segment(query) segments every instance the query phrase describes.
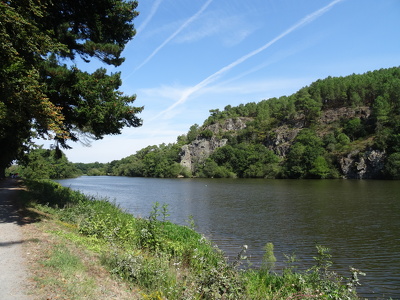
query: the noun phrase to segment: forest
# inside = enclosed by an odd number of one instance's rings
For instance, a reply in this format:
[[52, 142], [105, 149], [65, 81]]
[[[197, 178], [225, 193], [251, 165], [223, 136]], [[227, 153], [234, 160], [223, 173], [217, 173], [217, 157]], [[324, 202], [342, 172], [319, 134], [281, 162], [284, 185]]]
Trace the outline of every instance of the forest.
[[[355, 178], [400, 179], [400, 67], [394, 67], [341, 77], [330, 77], [318, 80], [291, 95], [243, 104], [235, 107], [228, 105], [223, 110], [215, 109], [210, 110], [210, 115], [201, 126], [194, 124], [185, 135], [178, 136], [175, 143], [148, 146], [127, 157], [104, 164], [98, 163], [87, 164], [79, 163], [68, 163], [69, 171], [61, 175], [64, 177], [73, 174], [128, 176], [137, 177], [163, 177], [174, 178], [178, 177], [241, 178], [352, 178], [344, 173], [344, 162], [349, 159], [357, 169], [363, 161], [368, 168], [368, 177], [353, 177]], [[200, 141], [224, 141], [223, 145], [212, 150], [208, 155], [201, 157], [192, 156], [191, 168], [182, 164], [182, 147], [186, 145], [193, 148]], [[25, 168], [34, 174], [35, 167], [31, 164], [41, 156], [48, 164], [53, 165], [48, 152], [40, 148], [30, 153], [30, 161]], [[245, 127], [235, 130], [222, 130], [224, 122], [236, 119], [244, 120]], [[60, 171], [48, 171], [48, 177], [61, 176]], [[219, 130], [215, 130], [217, 124], [222, 124]], [[373, 153], [378, 159], [371, 158]]]

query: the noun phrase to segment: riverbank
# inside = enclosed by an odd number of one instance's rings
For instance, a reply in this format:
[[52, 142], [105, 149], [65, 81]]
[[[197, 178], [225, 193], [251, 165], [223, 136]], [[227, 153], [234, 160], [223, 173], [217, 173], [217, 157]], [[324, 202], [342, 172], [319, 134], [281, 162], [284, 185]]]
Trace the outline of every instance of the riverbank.
[[[130, 299], [190, 299], [323, 299], [329, 297], [340, 297], [348, 299], [358, 299], [353, 291], [348, 291], [357, 283], [353, 278], [347, 282], [329, 270], [329, 254], [325, 248], [321, 247], [315, 266], [307, 272], [295, 272], [290, 266], [280, 275], [273, 273], [274, 258], [273, 247], [267, 248], [262, 270], [243, 270], [238, 265], [246, 263], [244, 251], [234, 265], [227, 263], [223, 254], [202, 236], [188, 227], [175, 225], [165, 220], [168, 214], [167, 208], [155, 205], [149, 217], [145, 219], [135, 218], [107, 201], [93, 198], [60, 186], [47, 180], [46, 182], [31, 182], [29, 186], [30, 192], [26, 195], [25, 202], [33, 216], [35, 228], [47, 236], [44, 240], [54, 240], [42, 258], [37, 260], [41, 274], [36, 274], [36, 285], [45, 292], [47, 287], [54, 285], [51, 290], [75, 292], [70, 298], [80, 299], [78, 295], [88, 295], [87, 288], [95, 294], [109, 289], [102, 287], [102, 281], [84, 274], [97, 274], [91, 270], [94, 266], [126, 288], [120, 288], [133, 294]], [[85, 296], [85, 299], [96, 299], [96, 297]]]

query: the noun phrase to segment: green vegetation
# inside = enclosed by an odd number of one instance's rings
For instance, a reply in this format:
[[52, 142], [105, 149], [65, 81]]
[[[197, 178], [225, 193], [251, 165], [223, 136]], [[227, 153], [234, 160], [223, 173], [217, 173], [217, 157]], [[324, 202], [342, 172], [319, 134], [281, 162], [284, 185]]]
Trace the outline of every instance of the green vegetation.
[[[347, 280], [329, 269], [332, 264], [329, 250], [321, 246], [317, 246], [316, 265], [305, 271], [296, 271], [292, 264], [294, 258], [288, 259], [288, 266], [280, 273], [273, 272], [276, 260], [273, 251], [273, 244], [266, 243], [264, 258], [260, 269], [246, 267], [246, 257], [247, 245], [242, 248], [235, 262], [228, 262], [221, 251], [210, 243], [207, 239], [189, 227], [175, 225], [166, 220], [168, 216], [167, 206], [155, 203], [149, 217], [144, 219], [136, 218], [104, 199], [96, 199], [71, 190], [51, 181], [29, 181], [28, 206], [57, 221], [61, 225], [53, 229], [53, 233], [64, 238], [63, 244], [52, 248], [47, 259], [43, 263], [44, 267], [54, 269], [60, 274], [60, 278], [47, 279], [35, 278], [39, 283], [63, 287], [67, 298], [81, 299], [75, 291], [89, 291], [96, 283], [85, 277], [86, 264], [83, 255], [93, 256], [94, 252], [111, 275], [127, 282], [133, 290], [137, 290], [141, 299], [309, 299], [358, 299], [354, 288], [359, 284], [357, 275], [363, 274], [355, 269], [351, 269], [351, 275]], [[86, 249], [76, 254], [70, 245], [71, 243]], [[75, 282], [74, 289], [70, 290], [72, 283], [65, 288], [64, 281]], [[78, 281], [81, 276], [85, 280]]]
[[140, 150], [134, 155], [132, 155], [119, 161], [115, 161], [111, 163], [112, 167], [112, 174], [124, 176], [143, 177], [176, 177], [181, 174], [185, 176], [185, 170], [179, 163], [180, 144], [162, 144], [158, 146], [149, 146]]
[[[355, 173], [360, 159], [369, 160], [367, 153], [376, 152], [382, 156], [382, 160], [374, 165], [375, 173], [370, 178], [400, 179], [400, 133], [400, 67], [388, 68], [359, 75], [355, 74], [349, 76], [319, 80], [291, 95], [244, 104], [234, 107], [228, 105], [221, 111], [217, 109], [210, 110], [210, 115], [202, 126], [193, 124], [186, 135], [179, 136], [174, 144], [147, 147], [128, 157], [105, 165], [108, 175], [115, 175], [145, 177], [212, 177], [271, 178], [339, 178], [344, 176], [340, 163], [349, 156], [357, 160], [353, 167]], [[226, 145], [218, 148], [207, 156], [201, 157], [192, 157], [192, 170], [180, 166], [182, 147], [196, 140], [213, 142], [227, 140]], [[234, 130], [220, 129], [227, 121], [239, 119], [246, 123], [245, 128]]]
[[91, 291], [95, 289], [95, 282], [93, 278], [91, 278], [85, 274], [85, 266], [80, 257], [77, 255], [71, 252], [65, 244], [55, 245], [51, 250], [48, 257], [44, 260], [40, 262], [46, 270], [47, 269], [54, 276], [42, 277], [44, 278], [36, 277], [37, 282], [42, 285], [49, 287], [54, 291], [58, 289], [62, 289], [61, 293], [66, 295], [70, 299], [79, 299], [83, 295], [91, 296]]
[[[398, 92], [400, 85], [400, 67], [369, 72], [364, 74], [319, 80], [291, 95], [233, 107], [229, 105], [222, 111], [215, 109], [210, 111], [211, 115], [202, 126], [195, 124], [191, 126], [187, 134], [179, 136], [176, 143], [148, 146], [125, 158], [107, 163], [75, 163], [76, 175], [84, 174], [93, 176], [102, 175], [173, 178], [179, 177], [242, 178], [306, 178], [321, 179], [346, 177], [344, 169], [348, 168], [350, 178], [357, 178], [358, 168], [369, 168], [368, 178], [393, 179], [400, 179], [400, 96]], [[195, 148], [198, 143], [206, 143], [213, 144], [223, 144], [208, 152], [191, 156], [191, 168], [181, 164], [183, 145], [188, 149]], [[49, 156], [42, 149], [42, 154], [35, 163], [32, 153], [26, 167], [31, 169]], [[246, 124], [239, 129], [224, 129], [225, 123], [239, 121]], [[70, 170], [54, 172], [62, 177], [72, 173], [69, 165]], [[43, 176], [38, 171], [35, 178], [55, 178], [52, 174]], [[349, 160], [352, 165], [342, 166]], [[27, 161], [20, 160], [21, 165]]]
[[32, 149], [24, 156], [24, 160], [19, 162], [21, 164], [12, 166], [6, 170], [6, 176], [10, 176], [12, 174], [18, 174], [18, 176], [28, 179], [52, 179], [73, 178], [82, 174], [80, 170], [76, 168], [74, 164], [70, 163], [63, 152], [58, 149], [48, 150], [41, 147]]
[[141, 125], [141, 121], [137, 116], [143, 108], [131, 106], [137, 97], [125, 95], [118, 90], [122, 83], [118, 72], [108, 75], [103, 67], [91, 73], [80, 71], [75, 64], [77, 60], [89, 62], [93, 57], [108, 65], [119, 66], [125, 60], [121, 56], [124, 47], [135, 35], [133, 20], [138, 14], [136, 1], [114, 0], [95, 1], [91, 0], [61, 0], [57, 1], [47, 0], [36, 1], [26, 0], [0, 1], [0, 83], [0, 168], [0, 178], [4, 177], [4, 171], [14, 160], [23, 158], [30, 146], [30, 141], [37, 137], [47, 138], [55, 141], [56, 147], [68, 148], [67, 141], [78, 141], [87, 142], [91, 139], [100, 139], [107, 134], [119, 134], [123, 126], [136, 127]]
[[[255, 103], [250, 103], [236, 107], [228, 106], [223, 111], [213, 110], [203, 126], [221, 123], [230, 118], [247, 117], [246, 128], [224, 136], [228, 138], [228, 145], [218, 149], [210, 158], [220, 166], [226, 166], [226, 161], [221, 162], [216, 152], [232, 152], [231, 148], [238, 149], [243, 148], [242, 144], [264, 146], [266, 150], [273, 150], [275, 155], [279, 156], [279, 163], [276, 167], [277, 157], [273, 162], [274, 177], [283, 178], [336, 178], [341, 176], [339, 160], [354, 151], [361, 154], [367, 151], [376, 150], [385, 153], [385, 167], [379, 170], [374, 178], [397, 178], [399, 170], [395, 163], [399, 147], [398, 131], [400, 124], [400, 99], [399, 95], [400, 79], [400, 68], [383, 69], [359, 75], [354, 74], [346, 77], [328, 78], [317, 81], [288, 97], [274, 98]], [[233, 164], [238, 161], [234, 156], [226, 169], [240, 177], [247, 177], [248, 172], [243, 172], [243, 165]], [[277, 134], [294, 133], [295, 138], [282, 141], [288, 145], [284, 153], [272, 143], [278, 143]], [[262, 174], [262, 168], [272, 163], [251, 163], [252, 174]], [[252, 152], [247, 152], [245, 156], [252, 157]], [[336, 110], [340, 111], [335, 115]]]

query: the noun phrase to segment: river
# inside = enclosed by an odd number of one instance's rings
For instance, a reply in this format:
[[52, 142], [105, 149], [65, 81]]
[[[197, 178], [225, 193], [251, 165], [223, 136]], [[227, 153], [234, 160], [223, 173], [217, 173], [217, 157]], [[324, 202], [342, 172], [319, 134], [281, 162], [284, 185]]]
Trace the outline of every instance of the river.
[[155, 202], [168, 205], [169, 220], [180, 225], [188, 225], [188, 221], [192, 215], [197, 230], [212, 240], [231, 258], [235, 257], [243, 245], [248, 245], [249, 260], [256, 268], [260, 263], [264, 254], [263, 248], [268, 241], [274, 244], [278, 271], [285, 263], [285, 255], [294, 255], [300, 260], [297, 264], [301, 267], [306, 268], [312, 265], [316, 250], [315, 245], [320, 244], [331, 249], [334, 270], [346, 277], [351, 276], [348, 270], [350, 266], [365, 272], [366, 276], [360, 276], [361, 287], [356, 288], [363, 297], [400, 299], [400, 181], [334, 180], [273, 180], [251, 179], [161, 179], [100, 176], [96, 177], [84, 176], [76, 179], [57, 180], [63, 185], [87, 194], [108, 198], [137, 217], [148, 217]]

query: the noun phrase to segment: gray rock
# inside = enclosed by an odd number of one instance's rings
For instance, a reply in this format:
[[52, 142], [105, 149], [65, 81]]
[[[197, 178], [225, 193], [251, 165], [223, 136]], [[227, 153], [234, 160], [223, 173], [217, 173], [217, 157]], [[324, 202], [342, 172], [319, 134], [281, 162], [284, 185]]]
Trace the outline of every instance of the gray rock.
[[367, 179], [380, 178], [384, 167], [384, 163], [386, 156], [386, 152], [372, 149], [368, 149], [365, 153], [361, 153], [358, 151], [354, 151], [350, 153], [345, 157], [341, 157], [339, 160], [339, 164], [344, 178], [351, 179]]

